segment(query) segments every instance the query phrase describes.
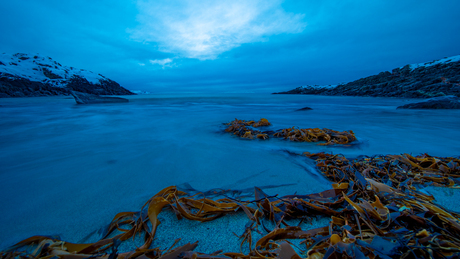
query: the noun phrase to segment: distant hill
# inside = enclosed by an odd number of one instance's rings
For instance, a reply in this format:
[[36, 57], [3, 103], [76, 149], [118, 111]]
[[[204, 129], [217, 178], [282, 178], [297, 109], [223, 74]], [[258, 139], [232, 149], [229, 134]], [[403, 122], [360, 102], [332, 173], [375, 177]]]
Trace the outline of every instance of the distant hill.
[[276, 93], [274, 94], [311, 94], [332, 95], [355, 96], [392, 97], [421, 98], [427, 98], [450, 95], [454, 95], [460, 97], [460, 55], [429, 62], [409, 65], [393, 69], [391, 72], [387, 71], [371, 76], [359, 79], [355, 81], [333, 87], [302, 86], [289, 91]]
[[18, 97], [41, 96], [64, 95], [69, 95], [71, 90], [87, 93], [102, 95], [132, 95], [135, 94], [122, 87], [117, 83], [99, 74], [94, 73], [90, 71], [64, 66], [49, 57], [43, 57], [36, 55], [30, 55], [21, 53], [11, 54], [4, 53], [0, 55], [0, 97]]

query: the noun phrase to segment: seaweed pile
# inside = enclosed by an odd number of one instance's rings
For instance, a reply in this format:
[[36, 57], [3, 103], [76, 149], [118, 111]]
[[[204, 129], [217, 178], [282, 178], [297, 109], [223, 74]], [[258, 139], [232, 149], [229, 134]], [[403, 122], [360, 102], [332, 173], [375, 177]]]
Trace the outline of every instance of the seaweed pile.
[[265, 131], [263, 132], [256, 129], [253, 129], [263, 126], [270, 126], [271, 124], [267, 119], [263, 118], [256, 122], [253, 120], [248, 121], [235, 119], [235, 120], [229, 123], [224, 124], [230, 127], [224, 130], [227, 132], [231, 132], [238, 136], [242, 138], [251, 139], [255, 137], [261, 139], [268, 139], [269, 137], [268, 135], [273, 132], [269, 131]]
[[[311, 154], [306, 151], [305, 156], [316, 161], [317, 167], [332, 183], [332, 189], [320, 193], [291, 195], [280, 197], [268, 195], [255, 186], [254, 200], [245, 200], [236, 191], [224, 190], [201, 193], [192, 190], [182, 191], [174, 186], [164, 189], [148, 200], [138, 212], [121, 212], [103, 229], [101, 240], [90, 244], [73, 244], [52, 237], [36, 236], [23, 240], [8, 250], [0, 253], [0, 258], [123, 258], [335, 258], [458, 258], [460, 254], [460, 215], [435, 204], [432, 196], [420, 191], [418, 187], [429, 184], [446, 187], [458, 187], [460, 175], [460, 159], [433, 157], [426, 154], [415, 157], [407, 154], [357, 158], [349, 161], [345, 156], [322, 153]], [[247, 216], [250, 222], [241, 228], [245, 230], [241, 237], [241, 246], [248, 244], [249, 253], [217, 251], [209, 255], [194, 251], [198, 242], [164, 250], [151, 247], [160, 223], [158, 216], [164, 208], [171, 208], [178, 218], [205, 222], [224, 216], [231, 216], [234, 211], [243, 211]], [[317, 216], [326, 216], [330, 218], [329, 225], [309, 230], [302, 230], [302, 224], [289, 226], [290, 219], [308, 221]], [[118, 246], [123, 242], [128, 242], [137, 235], [143, 235], [144, 244], [133, 251], [118, 253]], [[252, 232], [267, 232], [262, 238], [253, 241]], [[300, 245], [292, 245], [292, 239], [301, 240]], [[270, 221], [272, 227], [263, 222]]]
[[[334, 182], [334, 189], [341, 189], [342, 193], [336, 202], [344, 199], [349, 206], [341, 208], [340, 217], [332, 216], [331, 226], [338, 232], [331, 235], [329, 242], [323, 240], [323, 245], [319, 244], [314, 245], [325, 258], [333, 253], [355, 257], [360, 257], [364, 255], [370, 257], [378, 256], [382, 258], [458, 258], [460, 254], [460, 214], [453, 212], [433, 203], [434, 197], [418, 190], [422, 186], [429, 185], [448, 187], [458, 187], [460, 175], [460, 158], [445, 158], [433, 157], [426, 154], [415, 157], [408, 154], [380, 156], [350, 160], [341, 155], [334, 155], [321, 153], [313, 154], [306, 152], [306, 156], [315, 159], [320, 170], [328, 179]], [[334, 240], [344, 243], [331, 250]], [[309, 241], [314, 242], [315, 238]]]
[[339, 144], [341, 145], [348, 144], [357, 140], [353, 131], [344, 131], [342, 132], [329, 129], [310, 128], [300, 129], [295, 127], [283, 129], [276, 131], [262, 131], [254, 129], [263, 126], [267, 126], [271, 125], [266, 118], [262, 118], [258, 123], [252, 120], [248, 121], [236, 119], [229, 123], [225, 123], [229, 127], [224, 131], [230, 132], [242, 138], [249, 139], [254, 139], [254, 137], [260, 139], [268, 139], [270, 136], [287, 139], [291, 141], [302, 142], [314, 142], [325, 141], [325, 143], [321, 143], [317, 145], [332, 145]]

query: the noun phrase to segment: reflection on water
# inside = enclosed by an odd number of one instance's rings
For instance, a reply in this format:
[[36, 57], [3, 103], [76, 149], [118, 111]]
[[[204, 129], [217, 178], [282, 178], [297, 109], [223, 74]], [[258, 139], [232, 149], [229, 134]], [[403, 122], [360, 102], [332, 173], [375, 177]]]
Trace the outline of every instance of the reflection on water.
[[[150, 95], [146, 96], [132, 96], [129, 103], [79, 106], [66, 97], [0, 99], [0, 193], [2, 198], [0, 202], [0, 247], [4, 247], [32, 235], [41, 234], [58, 234], [70, 241], [77, 241], [121, 211], [137, 210], [150, 196], [167, 186], [187, 183], [199, 190], [218, 188], [244, 189], [259, 186], [281, 185], [266, 191], [271, 194], [313, 193], [329, 188], [331, 184], [322, 178], [307, 159], [290, 155], [290, 152], [325, 152], [342, 153], [348, 156], [409, 153], [416, 155], [424, 152], [437, 156], [460, 156], [460, 110], [395, 110], [397, 106], [407, 103], [412, 100], [377, 98], [273, 95], [245, 96], [200, 96], [190, 97]], [[247, 141], [222, 133], [223, 123], [236, 119], [259, 119], [263, 117], [271, 121], [273, 130], [294, 126], [328, 128], [338, 130], [353, 130], [361, 144], [352, 148], [318, 146], [313, 143], [295, 143], [277, 139]], [[307, 106], [314, 110], [295, 111]]]

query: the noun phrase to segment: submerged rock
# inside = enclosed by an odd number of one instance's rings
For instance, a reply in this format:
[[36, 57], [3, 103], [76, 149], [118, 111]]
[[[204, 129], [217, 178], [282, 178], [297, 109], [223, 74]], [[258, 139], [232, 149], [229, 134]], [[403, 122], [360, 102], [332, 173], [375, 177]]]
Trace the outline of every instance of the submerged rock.
[[432, 98], [422, 102], [412, 103], [397, 107], [397, 109], [460, 109], [460, 98], [455, 96], [443, 96], [445, 97], [440, 97]]
[[309, 107], [306, 107], [298, 109], [295, 111], [302, 111], [309, 110], [313, 110], [313, 109]]
[[104, 97], [97, 95], [85, 93], [83, 93], [75, 91], [71, 91], [72, 96], [74, 97], [77, 104], [87, 104], [108, 103], [118, 103], [129, 102], [129, 100], [124, 98], [116, 97]]

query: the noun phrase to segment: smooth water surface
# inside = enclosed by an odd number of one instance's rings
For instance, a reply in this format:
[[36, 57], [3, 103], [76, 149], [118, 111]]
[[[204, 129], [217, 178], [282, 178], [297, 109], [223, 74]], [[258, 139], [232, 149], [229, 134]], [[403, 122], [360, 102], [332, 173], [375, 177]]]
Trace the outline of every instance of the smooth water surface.
[[[0, 232], [0, 249], [33, 235], [59, 235], [65, 240], [75, 242], [109, 222], [116, 213], [123, 211], [136, 211], [153, 195], [165, 187], [187, 183], [200, 191], [214, 188], [237, 189], [251, 188], [255, 186], [278, 187], [264, 189], [270, 194], [314, 193], [330, 188], [330, 183], [317, 172], [308, 159], [291, 155], [285, 150], [300, 153], [307, 151], [341, 153], [348, 156], [411, 153], [415, 155], [423, 153], [439, 156], [460, 156], [460, 110], [397, 110], [396, 107], [414, 101], [405, 99], [287, 95], [268, 95], [235, 95], [195, 97], [150, 95], [129, 97], [130, 103], [97, 105], [78, 105], [69, 97], [19, 98], [0, 99]], [[336, 130], [353, 130], [361, 144], [351, 147], [319, 146], [314, 143], [296, 143], [278, 139], [262, 140], [243, 140], [224, 132], [223, 124], [236, 118], [248, 120], [266, 118], [274, 125], [267, 129], [275, 130], [295, 126], [303, 128], [330, 128]], [[307, 111], [295, 111], [306, 106], [314, 109]]]

